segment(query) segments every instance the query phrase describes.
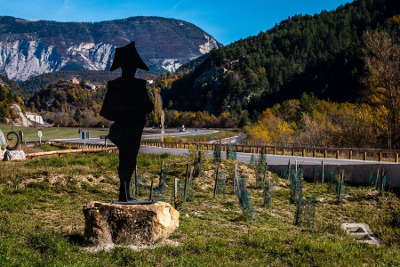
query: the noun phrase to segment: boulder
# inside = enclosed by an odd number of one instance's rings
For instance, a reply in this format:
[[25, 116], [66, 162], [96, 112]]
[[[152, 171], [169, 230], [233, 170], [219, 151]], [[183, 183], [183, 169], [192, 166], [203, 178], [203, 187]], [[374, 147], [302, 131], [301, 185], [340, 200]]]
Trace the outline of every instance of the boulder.
[[1, 129], [0, 130], [0, 161], [3, 160], [5, 152], [6, 152], [6, 148], [7, 144], [5, 137]]
[[6, 145], [7, 147], [7, 142], [4, 134], [0, 128], [0, 150], [3, 146], [5, 150]]
[[341, 227], [348, 235], [352, 236], [359, 242], [361, 242], [379, 246], [380, 245], [380, 241], [378, 240], [370, 229], [368, 225], [363, 223], [342, 223]]
[[26, 156], [23, 150], [11, 150], [13, 151], [7, 150], [4, 155], [4, 156], [3, 160], [6, 161], [21, 160], [25, 160], [26, 158]]
[[85, 230], [84, 235], [87, 242], [100, 247], [112, 244], [125, 245], [151, 245], [164, 240], [179, 227], [179, 212], [174, 209], [170, 204], [163, 202], [156, 202], [152, 204], [141, 205], [118, 204], [98, 202], [94, 201], [84, 206], [83, 211], [85, 218]]

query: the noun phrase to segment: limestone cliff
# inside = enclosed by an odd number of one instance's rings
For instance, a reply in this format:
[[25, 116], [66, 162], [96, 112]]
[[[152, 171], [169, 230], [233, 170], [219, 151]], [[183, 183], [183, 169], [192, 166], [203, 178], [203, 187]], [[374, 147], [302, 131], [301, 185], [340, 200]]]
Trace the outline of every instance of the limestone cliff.
[[194, 25], [185, 21], [155, 17], [134, 17], [126, 19], [91, 23], [64, 23], [49, 21], [31, 21], [10, 17], [0, 17], [0, 73], [6, 74], [9, 79], [24, 81], [33, 76], [51, 72], [66, 70], [105, 70], [109, 68], [112, 60], [115, 47], [123, 46], [132, 41], [136, 41], [138, 51], [153, 72], [172, 72], [184, 64], [221, 46], [213, 37]]

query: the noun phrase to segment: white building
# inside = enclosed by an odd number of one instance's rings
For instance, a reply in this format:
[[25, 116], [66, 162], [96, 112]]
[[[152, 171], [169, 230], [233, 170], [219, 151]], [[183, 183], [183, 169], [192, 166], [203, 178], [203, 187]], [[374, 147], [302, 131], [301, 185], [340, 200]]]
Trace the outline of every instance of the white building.
[[80, 80], [76, 77], [73, 77], [71, 81], [72, 83], [77, 85], [80, 84]]
[[41, 115], [36, 114], [32, 113], [26, 113], [26, 118], [27, 116], [28, 120], [37, 124], [41, 124], [41, 125], [45, 124], [45, 123]]
[[90, 89], [94, 91], [98, 88], [97, 87], [96, 85], [89, 82], [85, 82], [85, 84], [84, 84], [86, 88]]

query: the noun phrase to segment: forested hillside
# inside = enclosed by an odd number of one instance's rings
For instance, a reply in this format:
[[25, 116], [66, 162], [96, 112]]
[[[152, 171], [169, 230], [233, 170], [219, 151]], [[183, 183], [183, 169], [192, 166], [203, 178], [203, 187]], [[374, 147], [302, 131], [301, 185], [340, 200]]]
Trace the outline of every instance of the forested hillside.
[[[14, 83], [20, 87], [19, 92], [23, 93], [24, 96], [29, 96], [28, 99], [35, 93], [46, 86], [48, 84], [52, 84], [56, 83], [60, 80], [71, 80], [75, 77], [79, 79], [79, 80], [97, 83], [104, 83], [110, 80], [116, 79], [121, 76], [121, 72], [117, 70], [112, 72], [108, 71], [80, 70], [82, 71], [65, 71], [53, 72], [40, 75], [34, 77], [26, 81], [17, 83], [12, 81], [9, 81]], [[144, 72], [138, 71], [135, 77], [150, 79], [155, 79], [156, 75], [148, 72]]]
[[27, 95], [24, 90], [25, 89], [22, 89], [18, 83], [14, 81], [7, 78], [6, 76], [0, 75], [0, 85], [7, 87], [11, 94], [18, 96], [25, 96]]
[[100, 110], [105, 92], [105, 87], [98, 87], [97, 89], [93, 90], [80, 84], [78, 85], [67, 82], [61, 80], [55, 83], [49, 84], [43, 89], [39, 91], [27, 102], [26, 106], [32, 111], [41, 113], [44, 117], [45, 120], [58, 126], [101, 126], [107, 122], [98, 114]]
[[[62, 80], [57, 81], [59, 82], [50, 83], [36, 93], [27, 101], [26, 105], [29, 110], [41, 114], [47, 122], [54, 124], [56, 126], [96, 127], [109, 126], [111, 122], [104, 119], [99, 113], [102, 105], [106, 90], [105, 83], [103, 86], [99, 86], [94, 90], [87, 87], [84, 82], [77, 84]], [[165, 110], [165, 124], [169, 127], [175, 127], [184, 125], [188, 127], [235, 127], [237, 123], [231, 120], [229, 113], [223, 113], [217, 117], [206, 112], [180, 112], [172, 110]], [[160, 125], [160, 115], [157, 110], [148, 115], [147, 122], [147, 126], [156, 126]], [[147, 85], [149, 93], [154, 100], [155, 91], [159, 92], [154, 85]], [[168, 81], [163, 78], [163, 82]]]
[[400, 29], [400, 0], [357, 0], [330, 12], [326, 12], [313, 16], [296, 16], [289, 18], [270, 30], [253, 37], [236, 42], [231, 45], [213, 51], [205, 61], [163, 90], [164, 99], [168, 108], [182, 110], [206, 110], [216, 115], [229, 110], [234, 118], [244, 116], [247, 111], [254, 120], [265, 108], [288, 99], [299, 98], [303, 92], [312, 93], [319, 98], [342, 102], [344, 101], [357, 102], [362, 99], [366, 88], [362, 81], [366, 73], [364, 61], [364, 49], [363, 34], [368, 29], [384, 29], [398, 40]]
[[0, 82], [0, 122], [6, 122], [6, 118], [7, 119], [13, 116], [13, 115], [10, 109], [10, 105], [15, 103], [22, 104], [22, 98], [16, 96], [12, 94], [8, 87], [4, 82]]

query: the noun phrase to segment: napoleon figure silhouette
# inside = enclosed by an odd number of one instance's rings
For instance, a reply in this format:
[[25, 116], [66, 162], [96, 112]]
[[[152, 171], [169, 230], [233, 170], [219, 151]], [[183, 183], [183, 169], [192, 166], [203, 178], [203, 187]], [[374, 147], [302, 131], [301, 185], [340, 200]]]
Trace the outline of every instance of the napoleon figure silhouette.
[[140, 57], [135, 46], [135, 41], [123, 47], [116, 49], [113, 63], [109, 71], [114, 71], [120, 67], [122, 70], [122, 76], [107, 83], [107, 91], [100, 114], [107, 119], [113, 121], [108, 137], [119, 149], [119, 162], [118, 173], [120, 181], [119, 194], [119, 202], [127, 202], [135, 200], [131, 195], [130, 185], [133, 173], [136, 167], [137, 155], [139, 150], [142, 133], [145, 123], [146, 115], [155, 108], [147, 92], [145, 80], [135, 78], [135, 73], [138, 68], [149, 71], [149, 69]]

